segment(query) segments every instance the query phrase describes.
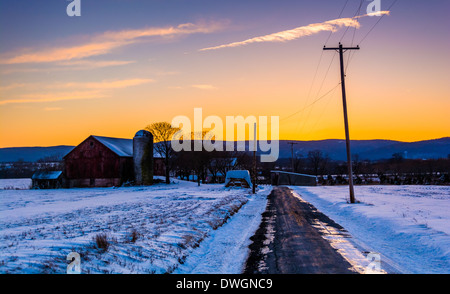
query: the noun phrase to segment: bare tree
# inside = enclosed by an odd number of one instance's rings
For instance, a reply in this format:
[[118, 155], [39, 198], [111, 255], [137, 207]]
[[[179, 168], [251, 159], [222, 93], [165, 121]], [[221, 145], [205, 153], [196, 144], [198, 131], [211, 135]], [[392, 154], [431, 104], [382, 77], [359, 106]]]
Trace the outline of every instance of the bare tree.
[[322, 151], [318, 150], [308, 151], [308, 160], [312, 169], [313, 174], [317, 176], [318, 175], [323, 175], [326, 171], [329, 160], [328, 156], [324, 155]]
[[223, 178], [228, 171], [234, 169], [236, 164], [237, 158], [239, 152], [235, 151], [215, 151], [211, 153], [211, 159], [208, 168], [211, 173], [213, 178], [213, 182], [216, 182], [218, 174], [222, 174]]
[[215, 159], [215, 164], [219, 172], [224, 176], [225, 176], [228, 171], [231, 170], [235, 169], [237, 162], [238, 152], [236, 151], [223, 151], [225, 152], [220, 152], [221, 156]]
[[361, 172], [362, 163], [360, 158], [359, 154], [353, 154], [352, 157], [353, 173], [356, 175], [360, 174]]
[[146, 127], [146, 130], [152, 133], [155, 141], [154, 148], [159, 155], [165, 159], [165, 170], [166, 184], [170, 184], [170, 179], [171, 159], [174, 154], [174, 152], [171, 146], [171, 141], [174, 134], [180, 129], [176, 128], [173, 128], [171, 124], [167, 122], [156, 122]]
[[305, 168], [306, 164], [305, 160], [306, 161], [301, 154], [294, 154], [294, 159], [293, 157], [294, 163], [294, 172], [299, 173], [297, 172], [302, 172]]
[[208, 168], [210, 165], [211, 157], [211, 153], [205, 150], [203, 143], [201, 150], [194, 150], [195, 140], [205, 140], [208, 134], [208, 130], [201, 130], [203, 131], [198, 133], [194, 132], [191, 133], [191, 139], [192, 149], [191, 154], [193, 162], [193, 169], [197, 177], [197, 182], [199, 187], [201, 182], [205, 183], [207, 175]]
[[207, 170], [211, 173], [212, 177], [211, 181], [212, 183], [216, 183], [217, 181], [217, 176], [219, 172], [219, 168], [217, 164], [218, 158], [218, 151], [213, 150], [210, 155], [210, 159], [208, 163]]

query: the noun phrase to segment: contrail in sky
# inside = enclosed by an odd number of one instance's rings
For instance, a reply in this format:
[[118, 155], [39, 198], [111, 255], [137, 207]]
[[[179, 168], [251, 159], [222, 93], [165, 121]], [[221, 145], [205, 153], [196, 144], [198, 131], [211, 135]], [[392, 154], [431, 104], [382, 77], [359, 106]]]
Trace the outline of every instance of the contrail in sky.
[[380, 11], [380, 12], [356, 16], [351, 18], [341, 18], [320, 23], [316, 23], [291, 29], [263, 36], [251, 38], [243, 41], [237, 42], [211, 47], [201, 49], [198, 51], [205, 51], [225, 48], [242, 46], [254, 43], [269, 42], [284, 42], [298, 39], [303, 37], [313, 35], [325, 31], [330, 31], [334, 32], [343, 27], [352, 27], [359, 28], [360, 24], [357, 19], [368, 16], [374, 16], [389, 15], [390, 11]]

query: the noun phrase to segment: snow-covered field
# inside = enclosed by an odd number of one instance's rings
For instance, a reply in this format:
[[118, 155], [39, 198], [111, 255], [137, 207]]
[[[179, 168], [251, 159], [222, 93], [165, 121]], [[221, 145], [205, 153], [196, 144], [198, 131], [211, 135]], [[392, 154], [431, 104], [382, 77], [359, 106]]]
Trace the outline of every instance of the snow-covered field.
[[[256, 195], [252, 195], [248, 189], [228, 189], [221, 185], [203, 185], [198, 188], [196, 183], [179, 181], [168, 186], [164, 184], [146, 187], [40, 190], [0, 190], [0, 273], [66, 273], [67, 264], [66, 257], [71, 251], [81, 254], [81, 273], [189, 273], [193, 272], [222, 273], [240, 273], [248, 251], [249, 239], [257, 229], [266, 204], [266, 197], [271, 190], [271, 186], [261, 187]], [[108, 248], [104, 250], [98, 246], [94, 238], [101, 234], [106, 234]]]
[[409, 273], [446, 273], [450, 273], [450, 186], [355, 186], [356, 199], [361, 203], [353, 204], [348, 204], [348, 186], [319, 186], [317, 187], [292, 187], [301, 197], [312, 204], [319, 210], [341, 225], [353, 236], [352, 241], [363, 251], [377, 252], [381, 254], [382, 267], [388, 272]]
[[[0, 180], [0, 273], [65, 273], [68, 262], [65, 257], [71, 252], [78, 252], [81, 256], [81, 273], [241, 273], [248, 251], [249, 239], [257, 229], [267, 202], [266, 196], [271, 192], [271, 186], [260, 186], [257, 195], [249, 194], [249, 189], [228, 189], [220, 185], [203, 185], [198, 188], [196, 183], [180, 181], [170, 185], [160, 184], [150, 187], [101, 188], [87, 189], [26, 190], [31, 182], [28, 178], [15, 180]], [[345, 228], [352, 237], [350, 241], [361, 252], [376, 252], [381, 254], [382, 269], [390, 273], [450, 273], [450, 186], [355, 186], [356, 199], [361, 203], [347, 204], [348, 186], [306, 187], [291, 187], [299, 195]], [[94, 238], [101, 234], [106, 234], [108, 246], [107, 250], [99, 248]]]

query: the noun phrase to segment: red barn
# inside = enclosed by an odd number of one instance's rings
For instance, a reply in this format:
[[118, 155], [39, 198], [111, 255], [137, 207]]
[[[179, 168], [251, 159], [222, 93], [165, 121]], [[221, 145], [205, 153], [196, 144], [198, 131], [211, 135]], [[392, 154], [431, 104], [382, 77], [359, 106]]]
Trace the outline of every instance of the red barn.
[[[68, 187], [101, 187], [120, 186], [124, 183], [129, 182], [134, 182], [135, 178], [135, 164], [133, 158], [133, 139], [128, 139], [94, 136], [90, 136], [64, 156], [64, 173]], [[160, 166], [165, 162], [154, 154], [153, 157], [153, 175], [164, 175], [164, 166]]]

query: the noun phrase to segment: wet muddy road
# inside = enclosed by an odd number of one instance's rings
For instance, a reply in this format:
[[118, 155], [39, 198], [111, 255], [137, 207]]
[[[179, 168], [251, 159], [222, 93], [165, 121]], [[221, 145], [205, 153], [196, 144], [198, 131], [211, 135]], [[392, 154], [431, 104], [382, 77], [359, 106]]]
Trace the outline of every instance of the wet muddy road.
[[352, 266], [322, 236], [317, 224], [323, 223], [334, 228], [345, 235], [345, 230], [310, 204], [294, 196], [288, 187], [275, 187], [268, 197], [267, 209], [263, 214], [263, 220], [258, 230], [252, 238], [253, 242], [250, 246], [251, 252], [247, 261], [244, 273], [251, 274], [351, 274], [356, 272], [351, 270]]

